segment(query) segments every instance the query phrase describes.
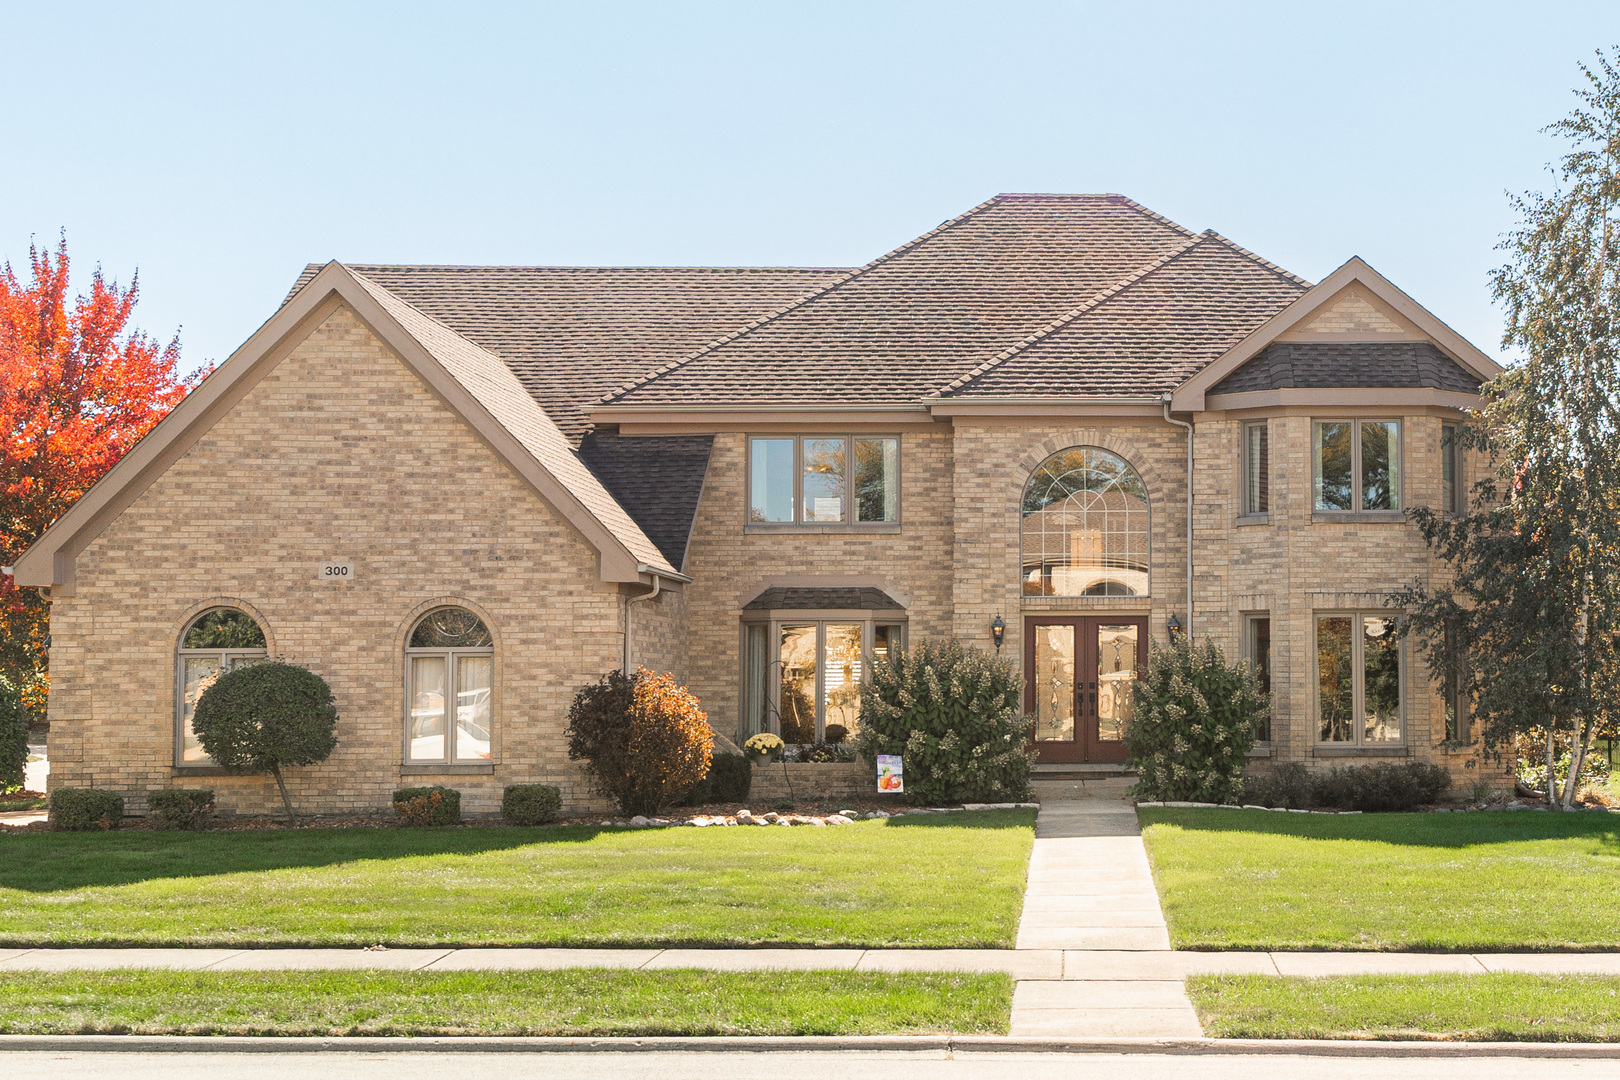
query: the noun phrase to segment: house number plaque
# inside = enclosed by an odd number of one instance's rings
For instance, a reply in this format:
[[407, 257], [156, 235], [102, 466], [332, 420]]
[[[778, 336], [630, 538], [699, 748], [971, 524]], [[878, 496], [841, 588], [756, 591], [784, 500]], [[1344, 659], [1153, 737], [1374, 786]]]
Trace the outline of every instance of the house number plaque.
[[318, 581], [333, 583], [340, 582], [348, 582], [354, 580], [354, 571], [353, 564], [349, 562], [326, 562], [318, 565], [316, 576]]

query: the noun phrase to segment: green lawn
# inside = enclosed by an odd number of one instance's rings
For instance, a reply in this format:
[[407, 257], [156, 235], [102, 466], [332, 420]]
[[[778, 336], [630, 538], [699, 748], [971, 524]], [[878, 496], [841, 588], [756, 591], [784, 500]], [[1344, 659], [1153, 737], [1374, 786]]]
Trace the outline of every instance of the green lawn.
[[1592, 976], [1544, 976], [1513, 974], [1338, 977], [1312, 979], [1265, 976], [1225, 976], [1190, 978], [1186, 984], [1207, 1036], [1231, 1038], [1398, 1039], [1441, 1039], [1479, 1041], [1620, 1041], [1620, 978]]
[[1008, 1030], [1013, 982], [1007, 976], [932, 973], [770, 972], [741, 974], [692, 971], [573, 970], [550, 972], [182, 972], [154, 971], [0, 974], [0, 1032], [35, 1034], [117, 1033], [211, 1035], [815, 1035], [949, 1032], [1003, 1034]]
[[1231, 810], [1153, 809], [1139, 812], [1174, 948], [1309, 950], [1612, 950], [1620, 943], [1620, 814], [1511, 812], [1334, 816]]
[[371, 829], [193, 833], [47, 833], [0, 835], [0, 945], [696, 945], [802, 944], [807, 945], [1009, 947], [1015, 937], [1033, 834], [1032, 810], [906, 816], [836, 828], [516, 829]]

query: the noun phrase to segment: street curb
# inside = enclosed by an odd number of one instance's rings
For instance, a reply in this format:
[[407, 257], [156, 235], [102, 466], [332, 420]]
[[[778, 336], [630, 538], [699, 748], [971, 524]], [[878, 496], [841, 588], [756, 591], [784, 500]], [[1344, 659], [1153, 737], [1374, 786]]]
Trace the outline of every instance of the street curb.
[[1620, 1043], [1485, 1042], [1099, 1038], [1071, 1039], [928, 1035], [904, 1036], [658, 1037], [289, 1037], [91, 1035], [0, 1035], [0, 1053], [24, 1051], [170, 1053], [438, 1053], [743, 1052], [808, 1051], [1116, 1054], [1204, 1055], [1223, 1056], [1262, 1055], [1350, 1058], [1480, 1058], [1522, 1056], [1539, 1059], [1620, 1059]]

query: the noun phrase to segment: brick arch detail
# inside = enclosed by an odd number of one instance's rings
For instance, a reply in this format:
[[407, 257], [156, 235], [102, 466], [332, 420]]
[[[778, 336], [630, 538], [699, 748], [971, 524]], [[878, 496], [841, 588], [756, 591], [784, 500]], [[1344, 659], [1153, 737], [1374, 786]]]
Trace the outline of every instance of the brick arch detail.
[[274, 630], [270, 622], [260, 609], [245, 599], [227, 596], [214, 596], [187, 607], [177, 623], [171, 625], [170, 634], [176, 654], [181, 647], [181, 638], [189, 624], [200, 615], [207, 611], [218, 608], [229, 608], [241, 611], [255, 620], [265, 638], [267, 656], [276, 657], [276, 646]]

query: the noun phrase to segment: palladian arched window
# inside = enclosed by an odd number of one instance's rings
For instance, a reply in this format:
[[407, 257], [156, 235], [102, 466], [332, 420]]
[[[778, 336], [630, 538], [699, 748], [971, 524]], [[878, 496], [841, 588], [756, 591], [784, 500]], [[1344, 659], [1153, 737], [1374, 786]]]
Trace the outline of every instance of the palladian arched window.
[[176, 764], [182, 766], [209, 766], [214, 764], [193, 731], [192, 720], [197, 702], [205, 691], [225, 672], [241, 666], [263, 661], [266, 657], [266, 640], [262, 629], [252, 617], [239, 609], [220, 607], [205, 611], [191, 621], [181, 636], [177, 662]]
[[1135, 470], [1119, 456], [1097, 447], [1072, 447], [1050, 456], [1032, 475], [1023, 496], [1021, 541], [1023, 594], [1041, 596], [1144, 596], [1149, 594], [1149, 506], [1145, 486]]
[[482, 763], [491, 760], [493, 645], [491, 632], [478, 616], [464, 608], [444, 607], [428, 612], [413, 628], [406, 649], [409, 709], [406, 717], [405, 750], [407, 763]]

